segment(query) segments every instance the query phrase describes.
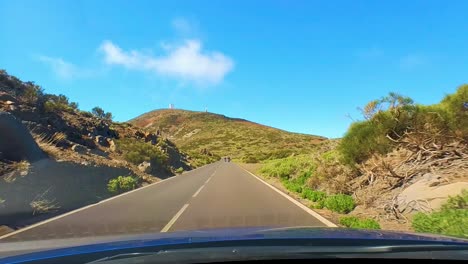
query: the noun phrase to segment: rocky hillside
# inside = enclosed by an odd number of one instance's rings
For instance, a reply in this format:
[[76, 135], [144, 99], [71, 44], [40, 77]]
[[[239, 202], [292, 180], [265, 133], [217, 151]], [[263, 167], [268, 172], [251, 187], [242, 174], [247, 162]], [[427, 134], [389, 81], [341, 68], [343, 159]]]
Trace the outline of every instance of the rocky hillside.
[[[41, 87], [32, 82], [24, 82], [2, 70], [0, 76], [0, 224], [16, 227], [54, 213], [59, 213], [101, 200], [117, 193], [165, 178], [191, 168], [186, 158], [172, 142], [153, 133], [149, 133], [127, 123], [119, 123], [111, 121], [111, 114], [98, 111], [92, 113], [79, 110], [77, 103], [69, 102], [67, 96], [46, 94]], [[108, 188], [108, 184], [119, 176], [128, 177], [132, 184], [121, 188]]]
[[210, 113], [167, 109], [148, 112], [128, 122], [136, 126], [166, 136], [199, 163], [206, 163], [223, 156], [229, 156], [247, 162], [255, 162], [268, 159], [285, 157], [295, 154], [306, 153], [315, 147], [318, 143], [323, 142], [325, 138], [317, 136], [293, 133], [255, 123], [246, 120]]

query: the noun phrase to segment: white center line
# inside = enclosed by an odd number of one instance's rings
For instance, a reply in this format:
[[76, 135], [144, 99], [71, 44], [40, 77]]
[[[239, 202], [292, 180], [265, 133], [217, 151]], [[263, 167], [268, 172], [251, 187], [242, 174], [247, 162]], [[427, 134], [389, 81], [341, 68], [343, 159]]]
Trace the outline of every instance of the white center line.
[[166, 225], [160, 232], [167, 232], [177, 220], [179, 218], [189, 205], [190, 204], [185, 204], [170, 221]]
[[200, 192], [202, 190], [204, 186], [203, 184], [192, 197], [196, 197]]

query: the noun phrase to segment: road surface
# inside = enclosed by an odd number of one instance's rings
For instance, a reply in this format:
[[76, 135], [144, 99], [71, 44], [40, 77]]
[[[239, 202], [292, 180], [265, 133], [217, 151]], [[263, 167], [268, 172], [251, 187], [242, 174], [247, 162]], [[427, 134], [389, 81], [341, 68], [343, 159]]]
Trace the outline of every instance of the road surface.
[[0, 242], [103, 236], [126, 234], [136, 234], [152, 232], [167, 232], [204, 229], [255, 226], [273, 227], [280, 226], [306, 226], [325, 227], [332, 224], [279, 191], [266, 184], [256, 177], [233, 163], [217, 162], [169, 179], [100, 202], [16, 231], [0, 238]]

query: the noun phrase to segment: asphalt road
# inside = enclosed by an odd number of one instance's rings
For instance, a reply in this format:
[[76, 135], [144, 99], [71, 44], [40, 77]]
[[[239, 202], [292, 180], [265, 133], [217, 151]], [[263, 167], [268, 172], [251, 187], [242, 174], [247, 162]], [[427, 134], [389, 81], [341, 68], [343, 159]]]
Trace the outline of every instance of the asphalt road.
[[31, 226], [10, 234], [1, 238], [0, 242], [103, 236], [127, 234], [136, 234], [152, 232], [170, 232], [175, 231], [254, 226], [274, 227], [297, 226], [308, 226], [323, 227], [327, 226], [327, 221], [303, 207], [299, 205], [290, 198], [269, 186], [257, 178], [233, 163], [217, 162], [189, 172], [139, 189], [68, 213]]

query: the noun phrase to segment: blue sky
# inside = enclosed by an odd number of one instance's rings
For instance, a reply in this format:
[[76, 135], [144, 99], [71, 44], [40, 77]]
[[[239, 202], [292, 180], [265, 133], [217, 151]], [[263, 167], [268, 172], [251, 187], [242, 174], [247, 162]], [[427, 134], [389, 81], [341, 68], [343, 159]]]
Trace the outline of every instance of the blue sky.
[[457, 86], [468, 81], [468, 23], [466, 17], [468, 1], [237, 1], [26, 1], [0, 1], [0, 67], [26, 81], [31, 80], [43, 86], [47, 92], [66, 95], [86, 111], [97, 105], [113, 113], [117, 121], [125, 121], [150, 110], [167, 107], [170, 102], [178, 108], [203, 111], [207, 107], [209, 111], [235, 117], [239, 117], [290, 131], [337, 137], [343, 136], [352, 119], [360, 118], [356, 108], [391, 91], [399, 92], [425, 104], [436, 103], [446, 94], [454, 92]]

